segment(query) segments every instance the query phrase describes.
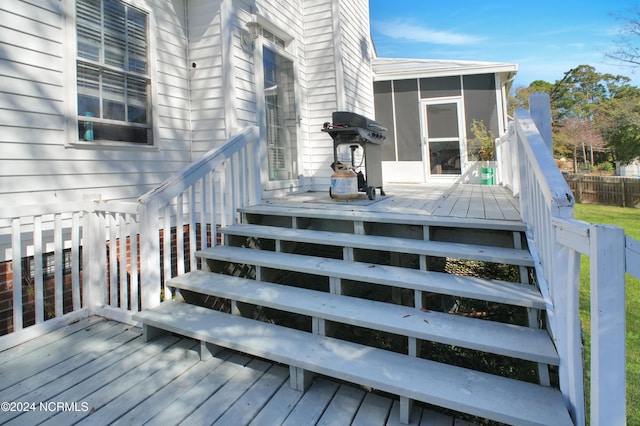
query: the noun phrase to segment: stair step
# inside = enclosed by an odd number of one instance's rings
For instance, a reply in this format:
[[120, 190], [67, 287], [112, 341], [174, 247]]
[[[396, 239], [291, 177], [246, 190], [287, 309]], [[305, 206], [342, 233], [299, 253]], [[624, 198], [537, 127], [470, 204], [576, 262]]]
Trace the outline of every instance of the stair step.
[[465, 219], [443, 216], [434, 216], [400, 213], [374, 211], [367, 209], [360, 210], [352, 209], [343, 210], [335, 209], [327, 209], [308, 207], [291, 207], [277, 206], [270, 204], [262, 204], [239, 208], [239, 212], [249, 215], [283, 216], [293, 218], [317, 218], [331, 220], [345, 220], [357, 222], [388, 223], [407, 225], [424, 225], [444, 227], [452, 227], [522, 232], [526, 231], [526, 227], [522, 221], [464, 218]]
[[431, 311], [422, 311], [415, 308], [276, 284], [201, 271], [193, 271], [168, 281], [168, 285], [179, 289], [256, 305], [366, 328], [383, 331], [395, 334], [512, 357], [545, 364], [558, 365], [559, 359], [554, 346], [546, 331], [525, 327]]
[[256, 321], [181, 302], [168, 301], [153, 309], [136, 313], [133, 318], [143, 323], [148, 333], [155, 329], [161, 329], [324, 375], [381, 390], [389, 393], [504, 423], [524, 425], [573, 425], [564, 403], [562, 394], [556, 389], [439, 363], [275, 325]]
[[393, 237], [369, 235], [357, 235], [346, 233], [313, 230], [284, 228], [280, 227], [246, 224], [223, 227], [220, 232], [229, 235], [298, 242], [364, 249], [386, 251], [481, 261], [522, 266], [534, 266], [533, 258], [527, 250], [488, 246], [469, 244], [419, 240]]
[[534, 286], [479, 278], [459, 276], [440, 272], [415, 270], [407, 268], [324, 258], [294, 254], [225, 246], [217, 246], [196, 253], [197, 257], [208, 260], [213, 260], [264, 267], [325, 276], [402, 288], [450, 295], [536, 309], [545, 309], [545, 302], [540, 293]]

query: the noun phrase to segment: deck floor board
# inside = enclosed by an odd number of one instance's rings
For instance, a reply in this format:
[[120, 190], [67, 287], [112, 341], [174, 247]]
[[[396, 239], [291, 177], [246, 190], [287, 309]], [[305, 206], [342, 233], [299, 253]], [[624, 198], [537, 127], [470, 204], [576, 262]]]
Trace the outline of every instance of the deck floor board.
[[518, 203], [509, 190], [503, 187], [491, 185], [459, 184], [422, 184], [404, 185], [396, 184], [385, 187], [386, 196], [369, 201], [364, 194], [353, 200], [335, 200], [330, 198], [328, 193], [320, 192], [310, 192], [285, 196], [267, 200], [270, 205], [283, 207], [310, 208], [324, 210], [344, 210], [383, 213], [398, 213], [439, 217], [451, 217], [473, 219], [519, 221], [520, 217]]
[[[205, 361], [200, 361], [197, 341], [170, 335], [164, 335], [148, 343], [143, 342], [141, 329], [95, 317], [55, 332], [56, 339], [52, 340], [46, 335], [24, 344], [33, 351], [39, 351], [37, 341], [41, 338], [51, 358], [66, 359], [52, 364], [45, 356], [31, 358], [31, 368], [37, 372], [27, 377], [28, 387], [15, 382], [0, 393], [10, 401], [33, 402], [36, 409], [20, 413], [0, 411], [0, 424], [83, 424], [100, 425], [123, 424], [149, 424], [176, 425], [182, 423], [212, 424], [216, 419], [219, 425], [261, 425], [372, 424], [398, 424], [397, 400], [389, 396], [368, 392], [357, 386], [318, 376], [305, 393], [289, 387], [289, 369], [279, 364], [224, 350]], [[5, 375], [22, 362], [17, 358], [5, 357], [0, 372]], [[65, 403], [67, 409], [41, 409], [39, 402]], [[410, 424], [419, 424], [423, 408], [415, 406]], [[25, 353], [23, 348], [16, 347], [8, 350], [14, 353]], [[56, 340], [65, 341], [65, 345], [50, 346]], [[94, 328], [100, 332], [88, 333], [86, 328]]]

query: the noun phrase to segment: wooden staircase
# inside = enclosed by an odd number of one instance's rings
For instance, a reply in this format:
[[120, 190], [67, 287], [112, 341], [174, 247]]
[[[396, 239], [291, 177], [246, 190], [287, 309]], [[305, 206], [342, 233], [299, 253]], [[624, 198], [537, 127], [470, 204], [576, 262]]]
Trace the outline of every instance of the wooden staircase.
[[[311, 382], [313, 372], [400, 397], [400, 421], [409, 423], [413, 400], [455, 412], [503, 423], [523, 425], [573, 425], [556, 383], [555, 371], [560, 361], [554, 345], [543, 325], [545, 303], [535, 285], [530, 284], [533, 260], [526, 248], [522, 223], [511, 221], [456, 220], [415, 215], [284, 207], [265, 204], [242, 209], [242, 224], [222, 228], [225, 244], [196, 253], [202, 268], [170, 280], [169, 285], [178, 289], [180, 297], [133, 316], [142, 323], [146, 340], [165, 330], [200, 340], [203, 356], [222, 346], [289, 365], [291, 386], [304, 391]], [[507, 271], [501, 280], [468, 274], [481, 268]]]

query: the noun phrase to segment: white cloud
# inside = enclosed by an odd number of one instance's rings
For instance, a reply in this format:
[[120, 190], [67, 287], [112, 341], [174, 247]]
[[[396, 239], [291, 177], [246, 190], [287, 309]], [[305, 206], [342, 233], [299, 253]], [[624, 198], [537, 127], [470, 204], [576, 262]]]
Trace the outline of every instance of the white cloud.
[[392, 21], [380, 22], [374, 22], [373, 25], [377, 31], [386, 36], [394, 39], [398, 39], [424, 43], [451, 45], [466, 45], [479, 43], [484, 38], [460, 33], [445, 31], [434, 30], [423, 26], [417, 25], [405, 19], [396, 19]]

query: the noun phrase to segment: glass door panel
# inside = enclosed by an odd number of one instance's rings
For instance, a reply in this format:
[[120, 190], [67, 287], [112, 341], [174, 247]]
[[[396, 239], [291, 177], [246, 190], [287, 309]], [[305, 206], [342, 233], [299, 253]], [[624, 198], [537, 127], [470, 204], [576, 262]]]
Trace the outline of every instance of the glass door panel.
[[298, 176], [297, 165], [297, 143], [296, 130], [297, 126], [294, 83], [294, 66], [293, 62], [265, 46], [263, 50], [264, 85], [268, 158], [269, 180], [273, 181], [294, 179]]
[[459, 109], [461, 104], [457, 101], [452, 102], [438, 103], [427, 104], [425, 109], [426, 115], [425, 125], [426, 137], [426, 148], [429, 155], [428, 174], [433, 175], [457, 175], [461, 174], [460, 152], [460, 141], [461, 127]]

